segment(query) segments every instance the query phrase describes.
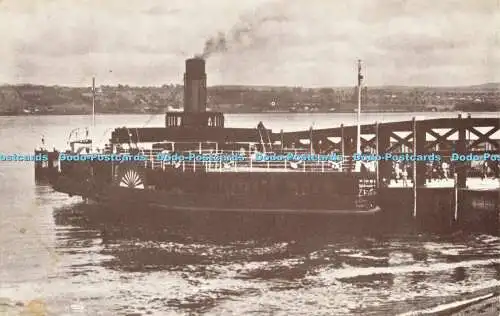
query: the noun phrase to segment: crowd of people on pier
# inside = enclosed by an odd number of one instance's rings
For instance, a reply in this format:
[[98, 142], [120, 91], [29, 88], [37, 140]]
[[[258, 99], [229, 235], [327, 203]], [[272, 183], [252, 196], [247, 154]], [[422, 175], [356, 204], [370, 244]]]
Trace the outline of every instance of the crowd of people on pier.
[[[442, 161], [438, 161], [428, 162], [426, 165], [426, 169], [425, 173], [426, 183], [429, 183], [435, 181], [449, 179], [453, 179], [457, 165], [449, 161], [444, 160]], [[410, 181], [413, 179], [413, 162], [403, 162], [399, 161], [393, 163], [391, 179], [393, 181], [397, 184], [401, 183], [404, 186], [408, 186]], [[486, 179], [490, 177], [500, 177], [499, 172], [498, 163], [496, 166], [492, 166], [491, 162], [487, 161], [480, 161], [475, 164], [471, 165], [468, 171], [468, 176], [475, 177], [479, 177], [483, 179]]]

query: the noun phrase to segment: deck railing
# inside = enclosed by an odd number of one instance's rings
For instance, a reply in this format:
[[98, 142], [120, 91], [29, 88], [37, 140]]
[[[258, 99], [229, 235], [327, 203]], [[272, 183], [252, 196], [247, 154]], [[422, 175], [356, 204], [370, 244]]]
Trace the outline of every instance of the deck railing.
[[[186, 151], [182, 152], [170, 152], [160, 149], [150, 149], [146, 150], [141, 150], [138, 154], [142, 156], [144, 160], [144, 166], [149, 169], [178, 169], [185, 172], [298, 172], [349, 172], [354, 170], [354, 162], [350, 159], [343, 159], [339, 156], [336, 158], [331, 155], [316, 155], [314, 160], [310, 159], [314, 156], [300, 151], [291, 151], [275, 153], [267, 153], [264, 157], [270, 158], [274, 156], [281, 156], [280, 160], [269, 159], [269, 160], [258, 159], [259, 154], [253, 153], [235, 151], [211, 150]], [[288, 159], [288, 154], [307, 155], [302, 159]], [[132, 154], [129, 152], [121, 152], [124, 154]], [[328, 159], [329, 156], [336, 159]], [[218, 157], [223, 159], [213, 159]], [[209, 158], [211, 154], [212, 159]]]

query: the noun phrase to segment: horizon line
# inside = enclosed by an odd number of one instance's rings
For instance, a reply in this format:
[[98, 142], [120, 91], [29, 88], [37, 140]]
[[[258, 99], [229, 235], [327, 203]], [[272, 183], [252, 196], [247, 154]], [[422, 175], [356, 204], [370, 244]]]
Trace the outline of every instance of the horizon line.
[[[296, 88], [313, 89], [336, 88], [356, 88], [357, 84], [349, 85], [327, 86], [318, 86], [310, 87], [312, 86], [289, 85], [270, 85], [248, 84], [219, 84], [207, 86], [207, 88], [216, 87], [257, 87], [280, 88]], [[372, 85], [363, 85], [363, 87], [381, 88], [388, 87], [422, 88], [466, 88], [490, 85], [498, 85], [500, 89], [500, 82], [483, 82], [485, 83], [462, 85], [422, 85], [424, 84], [416, 85], [394, 84]], [[55, 84], [22, 83], [17, 83], [13, 84], [9, 83], [0, 83], [0, 87], [13, 86], [28, 86], [51, 87], [74, 88], [87, 88], [93, 86], [91, 81], [88, 86], [74, 86]], [[96, 85], [96, 87], [112, 87], [125, 86], [135, 88], [160, 88], [164, 86], [183, 86], [183, 84], [175, 83], [166, 83], [159, 85], [141, 85], [117, 83], [118, 84], [104, 84]]]

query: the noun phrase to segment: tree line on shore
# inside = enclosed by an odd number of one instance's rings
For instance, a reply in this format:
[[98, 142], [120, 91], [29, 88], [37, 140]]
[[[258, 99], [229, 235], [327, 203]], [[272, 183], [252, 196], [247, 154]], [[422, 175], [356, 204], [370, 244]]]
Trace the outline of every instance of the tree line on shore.
[[[353, 112], [357, 106], [357, 88], [349, 87], [335, 88], [270, 87], [264, 86], [216, 86], [208, 88], [207, 106], [212, 110], [230, 113], [261, 112]], [[363, 108], [367, 111], [443, 111], [452, 110], [475, 111], [500, 111], [500, 84], [486, 84], [478, 86], [450, 88], [416, 87], [408, 87], [396, 86], [365, 88], [361, 92]], [[92, 92], [90, 87], [73, 87], [30, 85], [0, 85], [0, 115], [59, 114], [88, 114], [92, 112]], [[95, 104], [97, 113], [161, 113], [169, 110], [182, 108], [183, 98], [183, 85], [164, 85], [160, 87], [135, 87], [124, 85], [117, 86], [98, 86], [95, 92]]]

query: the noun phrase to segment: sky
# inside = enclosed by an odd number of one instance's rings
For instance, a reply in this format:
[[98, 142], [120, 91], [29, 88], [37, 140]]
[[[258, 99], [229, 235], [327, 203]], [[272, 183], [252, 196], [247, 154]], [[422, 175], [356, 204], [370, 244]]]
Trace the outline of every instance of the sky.
[[[363, 60], [364, 85], [387, 85], [457, 86], [500, 81], [500, 0], [220, 0], [0, 0], [0, 84], [24, 83], [73, 86], [88, 86], [93, 75], [98, 85], [124, 84], [145, 86], [182, 83], [184, 59], [206, 53], [208, 85], [277, 85], [313, 87], [356, 85], [356, 60]], [[223, 45], [204, 50], [207, 40], [223, 38]]]

